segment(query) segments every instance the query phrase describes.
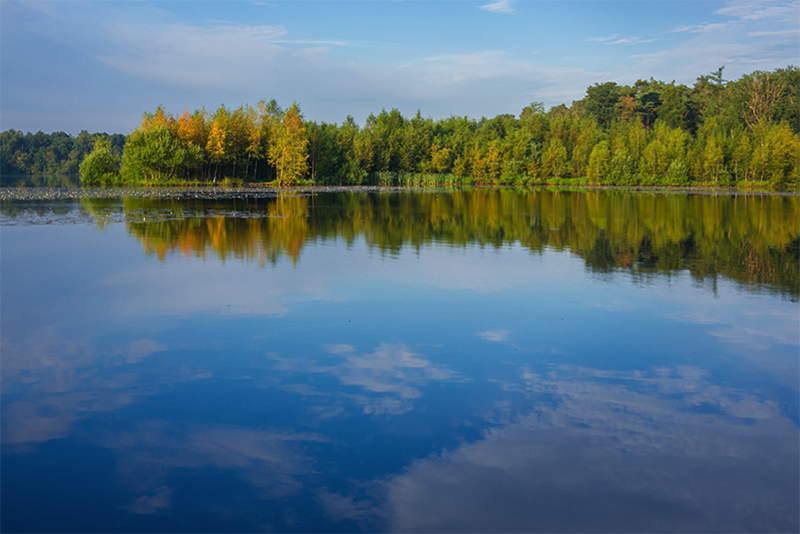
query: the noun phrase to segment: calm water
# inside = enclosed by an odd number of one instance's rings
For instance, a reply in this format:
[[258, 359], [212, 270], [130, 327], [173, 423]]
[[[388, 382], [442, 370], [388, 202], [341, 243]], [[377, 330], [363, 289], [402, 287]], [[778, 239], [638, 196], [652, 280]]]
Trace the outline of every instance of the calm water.
[[800, 201], [798, 197], [493, 190], [468, 192], [334, 193], [220, 200], [142, 199], [3, 202], [2, 222], [2, 520], [2, 531], [583, 531], [797, 532], [799, 508]]

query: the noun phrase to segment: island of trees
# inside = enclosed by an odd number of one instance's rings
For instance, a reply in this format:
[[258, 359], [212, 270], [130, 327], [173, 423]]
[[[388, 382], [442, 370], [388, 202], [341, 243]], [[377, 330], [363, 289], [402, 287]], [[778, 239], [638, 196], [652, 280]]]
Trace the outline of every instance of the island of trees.
[[[519, 184], [692, 185], [797, 187], [800, 150], [798, 95], [800, 88], [800, 69], [793, 66], [768, 72], [757, 71], [730, 82], [723, 79], [723, 68], [698, 78], [693, 87], [650, 79], [626, 86], [610, 82], [590, 86], [583, 99], [546, 110], [541, 103], [532, 103], [519, 114], [476, 120], [461, 116], [435, 120], [418, 115], [409, 119], [395, 109], [369, 115], [363, 128], [349, 116], [341, 125], [305, 120], [296, 103], [284, 110], [274, 100], [232, 109], [222, 106], [212, 114], [202, 109], [173, 116], [160, 107], [154, 113], [145, 113], [141, 125], [124, 139], [123, 149], [118, 136], [94, 134], [92, 151], [80, 163], [81, 180], [86, 184], [159, 184], [268, 182], [280, 186], [306, 183], [354, 185], [367, 184]], [[37, 136], [9, 130], [0, 134], [1, 173], [6, 174], [63, 170], [51, 155], [55, 150], [37, 145]], [[74, 171], [76, 162], [72, 150], [67, 170]], [[85, 154], [88, 135], [80, 134]]]

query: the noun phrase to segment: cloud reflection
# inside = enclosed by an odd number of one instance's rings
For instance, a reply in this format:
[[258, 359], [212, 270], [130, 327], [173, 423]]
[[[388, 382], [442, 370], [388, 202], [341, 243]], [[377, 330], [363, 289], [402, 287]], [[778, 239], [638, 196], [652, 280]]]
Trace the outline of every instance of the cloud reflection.
[[495, 342], [503, 342], [507, 339], [509, 332], [506, 330], [496, 330], [490, 331], [479, 332], [478, 336], [488, 341]]
[[[346, 388], [337, 394], [338, 399], [360, 407], [364, 414], [403, 414], [413, 409], [412, 401], [423, 396], [420, 387], [430, 381], [452, 380], [457, 379], [456, 373], [446, 368], [433, 364], [422, 355], [414, 352], [403, 343], [382, 343], [372, 353], [359, 354], [354, 346], [346, 344], [326, 345], [326, 352], [342, 358], [337, 364], [325, 365], [305, 358], [284, 358], [272, 353], [268, 356], [275, 361], [275, 368], [279, 370], [307, 374], [331, 374]], [[323, 406], [310, 406], [308, 412], [323, 418], [336, 416], [345, 411], [340, 407], [327, 404]], [[320, 392], [308, 386], [285, 386], [291, 390], [304, 396], [320, 396]]]
[[172, 489], [164, 485], [176, 471], [200, 474], [205, 467], [232, 474], [259, 491], [260, 498], [273, 499], [295, 494], [303, 487], [299, 477], [311, 471], [311, 459], [299, 451], [298, 444], [308, 442], [326, 442], [329, 438], [313, 433], [291, 432], [272, 429], [250, 429], [225, 425], [185, 426], [163, 421], [151, 421], [140, 424], [134, 431], [119, 433], [107, 433], [99, 437], [100, 445], [119, 452], [118, 475], [137, 495], [129, 509], [138, 514], [159, 513], [162, 509], [169, 508]]
[[[665, 369], [652, 373], [608, 373], [597, 370], [561, 367], [545, 378], [529, 372], [523, 377], [534, 402], [533, 411], [509, 425], [490, 430], [479, 441], [416, 461], [403, 473], [386, 483], [387, 511], [393, 531], [713, 531], [796, 531], [798, 527], [798, 446], [796, 425], [780, 414], [775, 405], [746, 392], [710, 384], [698, 368]], [[535, 402], [540, 394], [557, 395], [556, 403]]]
[[111, 411], [131, 404], [139, 397], [152, 394], [153, 387], [134, 387], [140, 379], [130, 372], [125, 364], [134, 364], [157, 352], [166, 350], [166, 346], [149, 339], [136, 340], [107, 354], [100, 353], [92, 343], [85, 339], [70, 339], [57, 333], [56, 328], [46, 328], [33, 337], [14, 339], [3, 338], [2, 368], [2, 386], [4, 395], [14, 395], [16, 399], [3, 406], [2, 429], [2, 443], [7, 444], [38, 443], [67, 436], [76, 422], [94, 413]]

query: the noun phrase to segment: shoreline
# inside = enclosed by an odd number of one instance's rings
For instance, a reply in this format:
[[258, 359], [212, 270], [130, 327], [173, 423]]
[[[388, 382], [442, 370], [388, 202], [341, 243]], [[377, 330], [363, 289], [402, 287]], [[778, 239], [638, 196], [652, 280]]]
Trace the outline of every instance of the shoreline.
[[259, 184], [249, 184], [235, 187], [111, 187], [107, 188], [89, 187], [65, 188], [35, 187], [0, 187], [0, 201], [53, 200], [63, 200], [87, 198], [104, 198], [113, 199], [130, 197], [184, 200], [218, 200], [248, 198], [273, 198], [289, 194], [305, 196], [324, 193], [359, 192], [367, 193], [442, 192], [481, 190], [514, 190], [535, 192], [541, 190], [573, 192], [600, 191], [624, 191], [638, 193], [724, 195], [747, 196], [800, 196], [799, 191], [779, 191], [766, 189], [726, 187], [644, 186], [586, 185], [541, 185], [525, 186], [503, 185], [435, 186], [311, 186], [307, 185], [282, 188]]

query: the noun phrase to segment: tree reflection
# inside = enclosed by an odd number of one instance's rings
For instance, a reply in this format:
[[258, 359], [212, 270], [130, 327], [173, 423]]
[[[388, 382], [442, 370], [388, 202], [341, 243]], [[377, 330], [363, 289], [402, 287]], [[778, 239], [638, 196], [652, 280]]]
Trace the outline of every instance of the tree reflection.
[[[163, 261], [169, 254], [180, 253], [187, 257], [206, 258], [210, 252], [223, 260], [234, 258], [240, 260], [257, 261], [262, 265], [275, 262], [285, 254], [296, 264], [309, 233], [309, 200], [307, 196], [291, 195], [281, 195], [233, 214], [227, 213], [225, 204], [214, 204], [206, 213], [198, 216], [197, 204], [138, 198], [125, 200], [124, 207], [128, 220], [128, 232], [142, 242], [146, 255], [156, 254]], [[151, 213], [151, 222], [146, 219]]]
[[394, 255], [404, 247], [420, 248], [435, 243], [458, 247], [477, 245], [497, 248], [518, 243], [536, 253], [547, 248], [579, 255], [593, 272], [606, 272], [621, 269], [640, 275], [646, 273], [671, 273], [688, 269], [698, 280], [720, 275], [745, 284], [762, 285], [792, 297], [800, 294], [800, 203], [797, 197], [766, 195], [713, 195], [642, 193], [602, 190], [584, 192], [549, 190], [478, 189], [449, 192], [355, 192], [308, 195], [284, 194], [270, 199], [205, 202], [193, 202], [157, 199], [126, 199], [124, 206], [129, 233], [141, 241], [147, 254], [155, 254], [162, 260], [174, 252], [202, 258], [211, 253], [224, 260], [232, 258], [266, 264], [286, 255], [296, 264], [307, 240], [343, 239], [349, 244], [362, 237], [370, 248]]

